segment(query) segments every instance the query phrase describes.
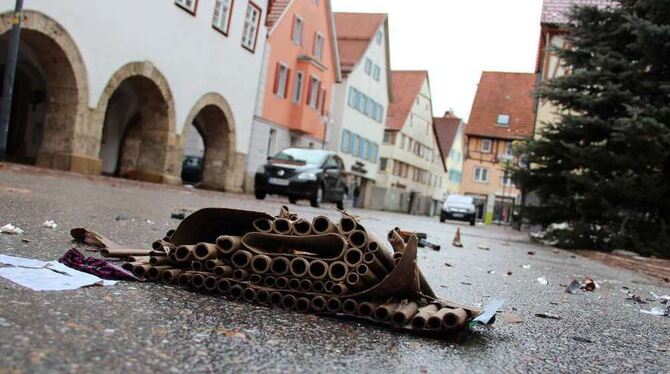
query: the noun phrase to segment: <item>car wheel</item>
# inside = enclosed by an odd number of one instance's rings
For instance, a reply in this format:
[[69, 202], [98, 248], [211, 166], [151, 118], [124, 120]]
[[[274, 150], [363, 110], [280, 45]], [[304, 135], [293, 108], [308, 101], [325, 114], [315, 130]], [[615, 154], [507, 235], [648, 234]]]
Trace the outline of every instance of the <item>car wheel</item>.
[[336, 205], [337, 209], [342, 210], [344, 210], [344, 206], [343, 199], [340, 199], [340, 200], [336, 202]]
[[266, 195], [266, 193], [262, 192], [255, 192], [255, 195], [256, 199], [261, 200], [265, 199]]
[[470, 221], [470, 225], [473, 226], [475, 226], [475, 222], [476, 223], [474, 219]]
[[313, 207], [319, 207], [323, 199], [323, 187], [319, 186], [315, 194], [311, 199], [309, 204]]
[[440, 217], [439, 219], [441, 223], [444, 223], [446, 220], [446, 216], [442, 213], [441, 212]]
[[289, 195], [289, 200], [290, 204], [296, 204], [298, 200], [296, 197], [290, 196]]

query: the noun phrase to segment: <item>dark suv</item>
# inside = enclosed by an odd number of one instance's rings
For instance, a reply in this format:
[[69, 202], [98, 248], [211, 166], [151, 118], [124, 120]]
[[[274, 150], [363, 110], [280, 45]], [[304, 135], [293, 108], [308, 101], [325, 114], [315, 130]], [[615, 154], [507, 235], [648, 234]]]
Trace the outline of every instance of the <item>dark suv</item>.
[[342, 160], [333, 152], [323, 150], [296, 148], [286, 148], [273, 157], [269, 157], [267, 163], [259, 168], [255, 175], [255, 195], [257, 199], [264, 199], [269, 194], [288, 196], [290, 202], [294, 203], [301, 199], [308, 199], [313, 207], [317, 207], [323, 202], [335, 202], [338, 209], [343, 209], [343, 201], [346, 190]]

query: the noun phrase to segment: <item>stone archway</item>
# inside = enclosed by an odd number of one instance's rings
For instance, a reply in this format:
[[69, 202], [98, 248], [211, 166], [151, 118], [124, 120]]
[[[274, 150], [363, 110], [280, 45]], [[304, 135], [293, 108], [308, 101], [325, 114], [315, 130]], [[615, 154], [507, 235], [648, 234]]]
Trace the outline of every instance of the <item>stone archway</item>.
[[208, 93], [198, 100], [187, 117], [182, 133], [185, 140], [191, 126], [196, 128], [204, 143], [204, 154], [202, 162], [202, 179], [200, 184], [202, 188], [233, 191], [238, 191], [239, 187], [234, 185], [234, 176], [236, 171], [235, 154], [236, 140], [234, 120], [230, 107], [225, 99], [221, 95], [214, 93]]
[[[10, 125], [10, 137], [8, 146], [10, 159], [36, 164], [40, 166], [83, 172], [89, 172], [96, 169], [96, 160], [81, 145], [86, 143], [88, 84], [87, 73], [79, 50], [67, 31], [57, 22], [44, 14], [34, 11], [25, 11], [22, 27], [14, 100]], [[0, 15], [0, 48], [6, 50], [12, 23], [13, 11]]]
[[95, 151], [100, 157], [101, 170], [105, 173], [160, 183], [180, 184], [178, 175], [180, 168], [176, 161], [181, 150], [181, 144], [175, 133], [175, 119], [173, 99], [167, 80], [151, 62], [134, 62], [124, 66], [113, 75], [103, 92], [94, 115], [94, 122], [100, 125], [97, 133], [98, 145]]

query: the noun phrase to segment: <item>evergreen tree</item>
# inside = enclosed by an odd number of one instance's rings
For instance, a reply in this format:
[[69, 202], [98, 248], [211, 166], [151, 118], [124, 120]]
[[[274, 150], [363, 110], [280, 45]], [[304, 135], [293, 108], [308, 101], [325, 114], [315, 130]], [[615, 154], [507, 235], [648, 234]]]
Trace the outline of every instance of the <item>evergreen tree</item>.
[[549, 81], [538, 90], [539, 96], [562, 110], [556, 123], [546, 124], [538, 138], [527, 143], [519, 150], [532, 166], [515, 171], [515, 175], [523, 190], [535, 192], [540, 200], [539, 205], [527, 207], [524, 214], [531, 222], [544, 224], [567, 222], [571, 228], [563, 233], [562, 244], [567, 247], [608, 249], [627, 248], [643, 253], [670, 256], [670, 115], [670, 0], [620, 0], [610, 8], [574, 7], [571, 11], [567, 37], [569, 47], [555, 51], [570, 69], [570, 73]]

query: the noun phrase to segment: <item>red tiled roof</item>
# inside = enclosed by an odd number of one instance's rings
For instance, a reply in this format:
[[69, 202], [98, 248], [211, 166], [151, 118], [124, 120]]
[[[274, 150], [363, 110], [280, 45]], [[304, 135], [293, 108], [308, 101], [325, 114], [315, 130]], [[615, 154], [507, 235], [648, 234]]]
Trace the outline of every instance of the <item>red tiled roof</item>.
[[383, 22], [387, 16], [386, 14], [376, 13], [339, 13], [334, 13], [338, 44], [342, 72], [350, 72], [361, 58]]
[[424, 82], [428, 76], [428, 71], [391, 71], [391, 89], [393, 97], [393, 101], [388, 104], [386, 127], [392, 130], [398, 130], [402, 129], [411, 110], [413, 104], [417, 97]]
[[541, 23], [546, 24], [566, 24], [568, 21], [568, 15], [573, 5], [605, 7], [613, 5], [613, 0], [544, 0], [542, 11]]
[[[527, 138], [533, 135], [535, 119], [535, 100], [534, 95], [536, 75], [531, 73], [483, 72], [480, 80], [468, 123], [464, 132], [469, 135], [508, 139], [514, 139]], [[510, 116], [509, 125], [504, 127], [496, 125], [498, 114], [506, 114]]]
[[454, 143], [454, 140], [458, 131], [459, 125], [463, 121], [451, 112], [447, 112], [443, 118], [433, 118], [433, 124], [435, 135], [437, 139], [437, 143], [443, 158], [447, 157]]
[[266, 26], [271, 29], [274, 25], [279, 19], [286, 9], [290, 4], [292, 0], [270, 0], [268, 13], [266, 19]]

